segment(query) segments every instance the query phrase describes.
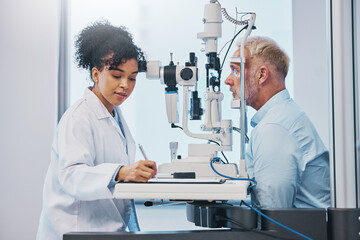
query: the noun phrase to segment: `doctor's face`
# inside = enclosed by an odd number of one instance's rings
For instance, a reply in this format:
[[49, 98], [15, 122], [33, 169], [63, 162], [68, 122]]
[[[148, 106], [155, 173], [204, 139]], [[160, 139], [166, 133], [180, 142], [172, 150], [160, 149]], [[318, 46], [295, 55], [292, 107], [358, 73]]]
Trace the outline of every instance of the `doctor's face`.
[[136, 59], [128, 59], [126, 62], [115, 67], [106, 66], [100, 71], [96, 68], [92, 68], [92, 74], [95, 84], [92, 91], [95, 93], [111, 114], [115, 105], [117, 106], [123, 103], [131, 94], [135, 86], [137, 74], [138, 74], [138, 64]]
[[[250, 54], [249, 50], [245, 47], [245, 68], [244, 72], [245, 78], [245, 96], [246, 104], [252, 106], [252, 105], [257, 97], [259, 91], [257, 83], [255, 79], [255, 70], [253, 66], [251, 66], [250, 58]], [[230, 66], [231, 72], [225, 81], [225, 84], [230, 86], [230, 90], [232, 93], [234, 100], [240, 100], [240, 63], [236, 62], [230, 62]], [[234, 53], [233, 57], [240, 57], [240, 48]]]

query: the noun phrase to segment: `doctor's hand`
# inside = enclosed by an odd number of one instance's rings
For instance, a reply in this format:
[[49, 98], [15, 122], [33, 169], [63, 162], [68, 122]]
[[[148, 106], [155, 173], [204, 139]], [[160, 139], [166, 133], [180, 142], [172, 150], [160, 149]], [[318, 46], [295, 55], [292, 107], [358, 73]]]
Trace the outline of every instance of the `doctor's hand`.
[[119, 171], [116, 178], [117, 181], [121, 180], [122, 181], [130, 181], [143, 182], [147, 182], [149, 179], [154, 178], [157, 173], [157, 169], [156, 164], [154, 161], [146, 160], [141, 160], [139, 161], [127, 166], [122, 166]]

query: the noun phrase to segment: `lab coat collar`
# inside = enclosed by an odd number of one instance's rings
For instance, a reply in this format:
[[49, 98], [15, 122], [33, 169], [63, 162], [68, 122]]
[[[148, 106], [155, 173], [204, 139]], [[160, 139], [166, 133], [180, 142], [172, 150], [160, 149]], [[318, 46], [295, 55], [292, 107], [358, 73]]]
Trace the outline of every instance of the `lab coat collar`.
[[273, 96], [258, 110], [252, 118], [251, 121], [251, 126], [254, 127], [259, 123], [270, 109], [275, 106], [280, 102], [290, 99], [290, 97], [289, 93], [287, 89], [284, 89]]
[[123, 125], [124, 131], [124, 136], [119, 126], [116, 122], [115, 120], [98, 97], [92, 92], [91, 87], [87, 87], [84, 92], [83, 97], [86, 101], [88, 101], [94, 111], [95, 114], [99, 120], [102, 119], [109, 118], [113, 126], [120, 136], [123, 141], [127, 141], [128, 149], [128, 155], [130, 160], [134, 159], [136, 150], [135, 143], [135, 142], [132, 136], [124, 118], [122, 114], [121, 110], [119, 106], [115, 106], [117, 112], [118, 112], [120, 120]]
[[[111, 115], [107, 109], [98, 97], [91, 91], [91, 87], [87, 88], [86, 87], [83, 98], [89, 103], [95, 114], [99, 120], [104, 119], [109, 119], [112, 125], [119, 134], [123, 141], [125, 141], [126, 136], [124, 136], [119, 126], [116, 122], [112, 115]], [[121, 121], [125, 121], [120, 117], [121, 113], [120, 109], [118, 107], [117, 111], [121, 120]]]
[[98, 97], [92, 92], [91, 87], [87, 87], [84, 92], [83, 97], [86, 101], [88, 101], [95, 113], [98, 119], [109, 118], [113, 116], [108, 112], [108, 111], [104, 105]]
[[88, 102], [95, 114], [99, 120], [104, 119], [109, 119], [109, 120], [122, 139], [124, 141], [125, 141], [125, 137], [122, 133], [121, 129], [120, 128], [113, 117], [98, 97], [92, 92], [91, 87], [87, 88], [86, 87], [83, 98]]

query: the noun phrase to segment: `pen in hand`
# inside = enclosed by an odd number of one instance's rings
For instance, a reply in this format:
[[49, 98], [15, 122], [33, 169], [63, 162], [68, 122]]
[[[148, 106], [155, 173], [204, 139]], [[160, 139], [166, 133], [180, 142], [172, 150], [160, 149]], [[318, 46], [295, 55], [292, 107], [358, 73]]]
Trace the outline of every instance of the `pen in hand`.
[[[149, 160], [148, 159], [143, 148], [141, 144], [138, 144], [138, 146], [145, 160]], [[157, 175], [155, 177], [157, 180]]]
[[148, 159], [141, 144], [138, 144], [140, 150], [145, 160], [149, 160]]

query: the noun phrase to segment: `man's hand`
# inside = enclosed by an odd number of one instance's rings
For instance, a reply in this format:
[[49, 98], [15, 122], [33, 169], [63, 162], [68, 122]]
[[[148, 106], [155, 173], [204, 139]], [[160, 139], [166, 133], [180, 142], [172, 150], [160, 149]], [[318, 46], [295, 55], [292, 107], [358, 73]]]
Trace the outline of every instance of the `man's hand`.
[[157, 169], [156, 164], [154, 161], [146, 160], [141, 160], [139, 161], [134, 163], [130, 165], [121, 167], [117, 175], [116, 180], [119, 181], [119, 180], [124, 181], [147, 182], [150, 179], [155, 177], [157, 173]]

